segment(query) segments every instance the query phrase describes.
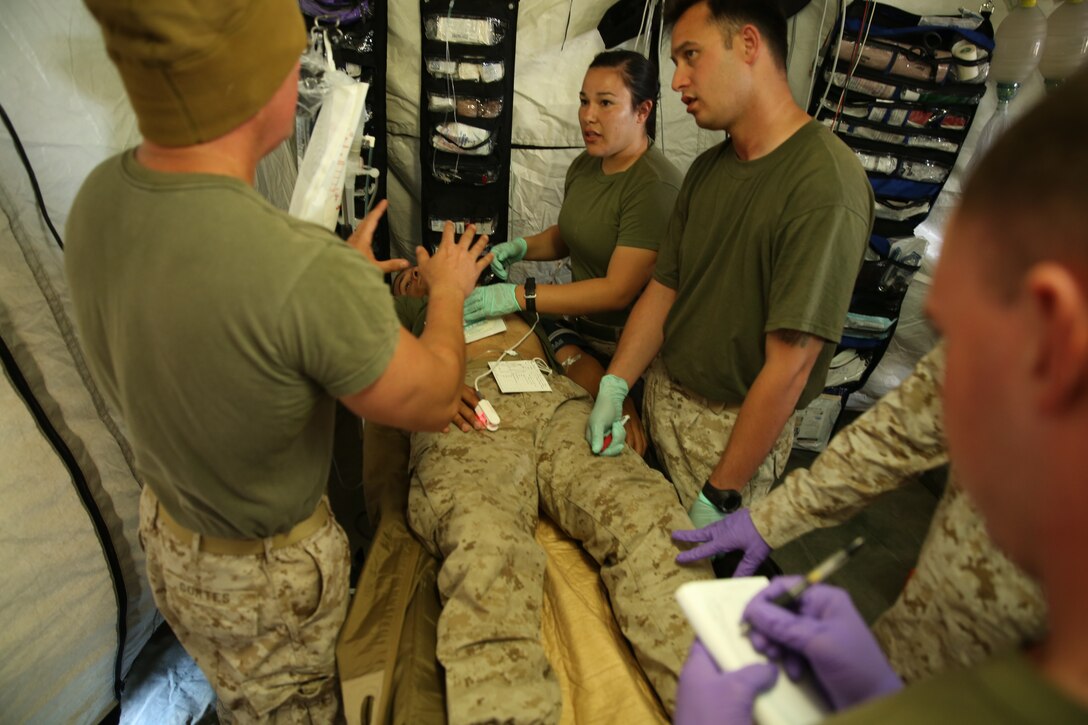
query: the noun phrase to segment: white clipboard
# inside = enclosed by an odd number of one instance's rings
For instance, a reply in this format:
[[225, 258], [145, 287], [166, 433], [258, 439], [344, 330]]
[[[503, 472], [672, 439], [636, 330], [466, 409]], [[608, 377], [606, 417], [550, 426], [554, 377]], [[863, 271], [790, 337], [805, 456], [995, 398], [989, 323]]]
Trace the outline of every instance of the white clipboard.
[[[767, 577], [757, 576], [684, 583], [676, 592], [676, 598], [696, 633], [722, 671], [736, 670], [749, 664], [768, 662], [767, 658], [753, 649], [749, 640], [741, 631], [740, 623], [745, 607], [757, 593], [768, 585]], [[824, 698], [813, 682], [805, 678], [795, 684], [781, 668], [775, 686], [755, 699], [753, 720], [761, 725], [807, 725], [824, 720], [831, 712]]]

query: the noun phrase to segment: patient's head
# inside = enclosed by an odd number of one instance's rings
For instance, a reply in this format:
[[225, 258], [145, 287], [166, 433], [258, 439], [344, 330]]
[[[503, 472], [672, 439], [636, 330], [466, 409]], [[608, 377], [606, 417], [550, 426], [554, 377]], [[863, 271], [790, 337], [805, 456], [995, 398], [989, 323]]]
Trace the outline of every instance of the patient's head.
[[[404, 296], [421, 298], [429, 295], [429, 285], [426, 279], [420, 272], [420, 267], [416, 265], [407, 268], [393, 276], [391, 285], [393, 296]], [[491, 284], [498, 281], [490, 267], [485, 267], [477, 280], [477, 286]]]
[[424, 297], [428, 294], [429, 289], [426, 281], [420, 273], [420, 269], [418, 265], [407, 268], [400, 272], [393, 278], [392, 285], [392, 293], [397, 296]]

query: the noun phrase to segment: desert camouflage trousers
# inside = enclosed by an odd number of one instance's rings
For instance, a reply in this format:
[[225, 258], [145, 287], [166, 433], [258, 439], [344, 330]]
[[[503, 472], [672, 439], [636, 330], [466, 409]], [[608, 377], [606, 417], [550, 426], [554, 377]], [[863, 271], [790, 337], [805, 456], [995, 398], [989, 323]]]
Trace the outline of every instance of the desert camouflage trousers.
[[[956, 483], [954, 468], [922, 545], [914, 573], [895, 603], [879, 617], [872, 630], [897, 672], [908, 682], [920, 681], [942, 670], [978, 664], [998, 651], [1041, 637], [1045, 624], [1045, 605], [1039, 587], [1001, 553], [987, 534], [982, 517]], [[941, 344], [920, 360], [910, 376], [834, 437], [809, 469], [795, 469], [768, 497], [751, 508], [752, 523], [773, 549], [810, 531], [844, 522], [883, 493], [911, 484], [917, 474], [948, 462], [940, 389], [944, 373], [944, 350]]]
[[[543, 509], [567, 534], [578, 540], [598, 564], [618, 624], [666, 709], [673, 711], [677, 678], [694, 636], [673, 595], [682, 583], [712, 577], [709, 564], [681, 567], [674, 562], [677, 551], [669, 532], [692, 527], [671, 485], [629, 449], [614, 459], [592, 455], [583, 436], [592, 401], [587, 393], [565, 377], [552, 376], [552, 392], [500, 395], [491, 379], [481, 382], [481, 393], [492, 401], [503, 422], [497, 432], [416, 433], [412, 438], [412, 478], [409, 496], [409, 521], [414, 530], [443, 561], [438, 582], [444, 605], [438, 624], [438, 658], [446, 669], [447, 706], [450, 723], [552, 723], [560, 719], [561, 697], [558, 681], [540, 645], [545, 556], [533, 537], [539, 509]], [[466, 379], [471, 381], [485, 368], [471, 363]]]
[[[737, 420], [739, 408], [712, 401], [689, 390], [671, 378], [659, 356], [652, 363], [645, 376], [644, 418], [660, 459], [667, 469], [685, 510], [690, 509], [706, 481], [719, 461]], [[784, 473], [793, 442], [794, 420], [792, 416], [780, 432], [771, 451], [742, 491], [742, 505], [747, 506], [766, 497], [777, 478]]]
[[194, 543], [184, 544], [159, 521], [158, 501], [146, 485], [140, 501], [140, 538], [146, 552], [147, 571], [156, 604], [187, 652], [193, 657], [217, 694], [221, 722], [326, 725], [340, 720], [340, 704], [334, 657], [336, 638], [346, 616], [350, 562], [346, 535], [331, 515], [322, 528], [298, 543], [273, 549], [267, 539], [264, 553], [252, 555], [222, 555], [199, 551]]
[[1046, 604], [1038, 585], [1001, 553], [990, 538], [980, 515], [952, 475], [936, 510], [914, 572], [896, 602], [874, 623], [873, 632], [897, 672], [909, 683], [920, 681], [941, 671], [978, 664], [1007, 649], [1038, 640], [1045, 634]]

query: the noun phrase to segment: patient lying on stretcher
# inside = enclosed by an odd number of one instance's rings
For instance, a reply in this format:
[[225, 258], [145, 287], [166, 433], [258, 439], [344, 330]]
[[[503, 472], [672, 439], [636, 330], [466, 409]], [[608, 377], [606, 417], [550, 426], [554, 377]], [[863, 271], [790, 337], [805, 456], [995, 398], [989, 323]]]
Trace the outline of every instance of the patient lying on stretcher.
[[[554, 319], [542, 318], [538, 330], [538, 338], [533, 344], [541, 344], [545, 351], [551, 353], [551, 362], [564, 361], [558, 365], [553, 365], [556, 372], [560, 371], [595, 397], [601, 380], [606, 371], [579, 334], [570, 327]], [[641, 456], [645, 456], [648, 440], [638, 409], [629, 396], [623, 403], [623, 412], [627, 416], [625, 444]], [[473, 412], [480, 399], [474, 389], [466, 384], [463, 390], [461, 407], [452, 422], [466, 432], [471, 429], [483, 429], [483, 425]], [[395, 296], [423, 298], [426, 293], [417, 267], [412, 267], [395, 277], [393, 284], [393, 292]], [[508, 332], [511, 345], [521, 338]], [[523, 322], [522, 317], [508, 316]], [[492, 342], [491, 347], [501, 344]]]
[[[533, 537], [539, 509], [544, 511], [597, 561], [617, 621], [659, 697], [670, 713], [675, 703], [676, 679], [693, 636], [672, 595], [683, 582], [711, 577], [710, 567], [688, 568], [675, 565], [676, 550], [669, 531], [691, 525], [670, 484], [629, 449], [615, 459], [593, 456], [584, 440], [584, 425], [592, 404], [588, 393], [568, 378], [557, 374], [548, 376], [551, 392], [502, 395], [490, 375], [479, 379], [479, 394], [491, 401], [503, 420], [498, 430], [412, 434], [409, 521], [413, 529], [443, 561], [438, 583], [445, 604], [438, 625], [438, 657], [446, 671], [448, 714], [451, 722], [557, 722], [561, 711], [560, 687], [539, 642], [545, 557]], [[506, 317], [507, 332], [467, 345], [466, 383], [472, 384], [502, 352], [525, 336], [530, 327], [519, 316]], [[550, 358], [539, 338], [530, 334], [518, 348], [516, 359]], [[406, 326], [422, 324], [423, 301], [397, 300]], [[397, 279], [394, 292], [424, 294], [410, 270]], [[459, 426], [476, 417], [466, 408], [457, 422]]]

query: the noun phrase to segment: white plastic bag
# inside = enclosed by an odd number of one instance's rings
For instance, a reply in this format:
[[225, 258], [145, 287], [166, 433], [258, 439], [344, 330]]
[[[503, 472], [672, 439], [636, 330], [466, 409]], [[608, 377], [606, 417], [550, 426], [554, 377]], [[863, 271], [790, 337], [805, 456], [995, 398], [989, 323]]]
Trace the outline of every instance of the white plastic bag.
[[368, 85], [353, 79], [341, 71], [326, 71], [325, 78], [330, 90], [323, 102], [312, 134], [309, 140], [292, 196], [289, 213], [299, 218], [319, 224], [330, 230], [334, 229], [343, 193], [347, 158], [354, 139], [360, 128]]

